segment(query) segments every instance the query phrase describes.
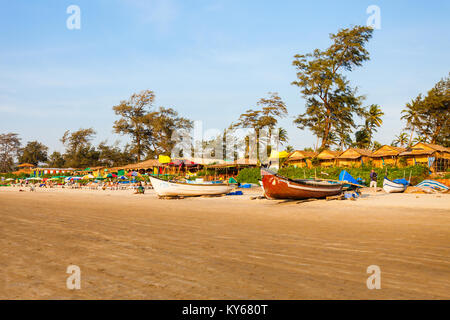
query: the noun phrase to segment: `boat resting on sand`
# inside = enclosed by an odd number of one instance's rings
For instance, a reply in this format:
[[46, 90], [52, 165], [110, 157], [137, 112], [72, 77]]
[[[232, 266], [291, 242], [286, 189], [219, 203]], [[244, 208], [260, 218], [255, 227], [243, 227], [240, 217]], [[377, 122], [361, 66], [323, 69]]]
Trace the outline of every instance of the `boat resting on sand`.
[[216, 183], [212, 184], [207, 184], [185, 183], [181, 182], [167, 181], [151, 176], [150, 179], [153, 187], [158, 196], [163, 197], [181, 197], [198, 196], [202, 196], [206, 195], [213, 196], [222, 195], [230, 192], [236, 186], [233, 184], [220, 184]]
[[392, 181], [385, 177], [384, 176], [383, 185], [383, 190], [388, 193], [400, 193], [405, 191], [407, 187], [407, 185], [405, 184], [399, 183]]
[[327, 181], [323, 181], [302, 179], [290, 179], [276, 174], [267, 169], [261, 168], [262, 184], [266, 198], [271, 199], [289, 199], [298, 200], [312, 198], [324, 198], [329, 196], [333, 196], [341, 194], [343, 185], [339, 183], [332, 183]]

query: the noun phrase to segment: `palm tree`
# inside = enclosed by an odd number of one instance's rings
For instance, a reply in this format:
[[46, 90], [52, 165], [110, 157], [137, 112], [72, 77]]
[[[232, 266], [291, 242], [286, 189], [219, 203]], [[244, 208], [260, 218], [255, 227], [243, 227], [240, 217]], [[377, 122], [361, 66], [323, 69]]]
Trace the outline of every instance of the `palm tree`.
[[417, 100], [419, 97], [409, 103], [406, 104], [406, 109], [405, 109], [401, 111], [402, 117], [401, 115], [401, 120], [405, 120], [407, 124], [406, 129], [410, 129], [411, 133], [409, 141], [410, 146], [413, 141], [412, 137], [415, 131], [416, 125], [416, 124], [419, 120], [419, 114], [416, 107], [417, 105]]
[[278, 137], [280, 144], [282, 144], [288, 141], [289, 140], [287, 131], [284, 129], [280, 127], [279, 129], [278, 127]]
[[372, 151], [375, 151], [382, 147], [382, 144], [377, 141], [374, 141], [372, 147]]
[[426, 142], [426, 138], [422, 136], [418, 136], [414, 138], [412, 142], [413, 143], [415, 144], [421, 142]]
[[292, 153], [294, 150], [293, 146], [289, 145], [285, 148], [285, 151], [288, 153]]
[[401, 145], [399, 146], [403, 147], [408, 144], [409, 141], [408, 138], [407, 134], [403, 132], [404, 133], [402, 133], [395, 137], [395, 139], [392, 143], [392, 145], [397, 146]]
[[373, 133], [378, 131], [375, 129], [381, 126], [383, 122], [381, 118], [384, 114], [379, 106], [375, 104], [373, 104], [369, 106], [369, 110], [366, 114], [365, 127], [366, 130], [369, 135], [369, 143], [373, 142], [372, 141]]

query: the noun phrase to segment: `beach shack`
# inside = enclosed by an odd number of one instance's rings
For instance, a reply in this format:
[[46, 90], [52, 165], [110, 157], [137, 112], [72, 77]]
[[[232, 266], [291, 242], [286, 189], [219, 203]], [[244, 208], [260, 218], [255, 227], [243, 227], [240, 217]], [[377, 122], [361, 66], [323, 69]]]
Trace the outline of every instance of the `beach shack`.
[[119, 175], [123, 175], [124, 171], [136, 171], [142, 174], [144, 173], [155, 174], [160, 174], [167, 173], [166, 170], [169, 166], [165, 163], [161, 163], [158, 159], [150, 159], [138, 163], [130, 164], [125, 165], [116, 167], [109, 169], [110, 172], [118, 172]]
[[33, 168], [37, 167], [33, 164], [28, 163], [24, 163], [17, 166], [18, 170], [12, 173], [17, 175], [22, 174], [28, 174], [32, 173]]
[[325, 149], [318, 154], [317, 157], [319, 160], [320, 166], [325, 167], [330, 167], [335, 165], [337, 157], [339, 156], [341, 152], [339, 151], [334, 151]]
[[34, 168], [32, 173], [33, 173], [34, 176], [40, 176], [50, 174], [48, 175], [65, 174], [72, 174], [76, 170], [72, 168]]
[[205, 177], [206, 180], [212, 180], [210, 179], [219, 180], [227, 180], [231, 178], [235, 178], [239, 174], [240, 170], [246, 168], [257, 167], [257, 160], [251, 159], [241, 158], [243, 159], [238, 159], [234, 161], [224, 161], [224, 163], [213, 164], [205, 166], [205, 169], [210, 169], [214, 170], [214, 176], [210, 177]]
[[369, 150], [357, 148], [349, 148], [340, 154], [337, 158], [337, 166], [342, 167], [359, 167], [366, 163], [368, 163], [371, 158], [372, 152]]
[[424, 165], [429, 167], [431, 171], [436, 172], [445, 172], [450, 166], [450, 149], [439, 145], [420, 142], [410, 147], [405, 151], [399, 154], [399, 158], [405, 158], [406, 166], [419, 165]]
[[312, 158], [316, 157], [317, 153], [312, 151], [298, 150], [296, 150], [289, 155], [285, 163], [289, 166], [299, 167], [301, 168], [306, 167], [311, 168], [312, 166]]
[[398, 162], [399, 156], [401, 153], [406, 151], [406, 148], [387, 145], [384, 145], [372, 153], [371, 157], [372, 159], [372, 163], [374, 167], [381, 168], [387, 165], [397, 166]]

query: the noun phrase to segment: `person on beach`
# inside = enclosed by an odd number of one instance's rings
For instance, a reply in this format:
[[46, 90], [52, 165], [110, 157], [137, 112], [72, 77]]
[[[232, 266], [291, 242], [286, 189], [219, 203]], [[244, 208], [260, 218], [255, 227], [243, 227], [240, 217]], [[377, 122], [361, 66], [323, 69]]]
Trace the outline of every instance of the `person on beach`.
[[376, 191], [377, 185], [377, 173], [373, 170], [375, 169], [372, 169], [370, 175], [370, 185], [371, 189], [373, 187]]
[[137, 184], [137, 186], [136, 190], [134, 194], [144, 194], [145, 191], [143, 185], [142, 187], [142, 182], [139, 182], [139, 184]]

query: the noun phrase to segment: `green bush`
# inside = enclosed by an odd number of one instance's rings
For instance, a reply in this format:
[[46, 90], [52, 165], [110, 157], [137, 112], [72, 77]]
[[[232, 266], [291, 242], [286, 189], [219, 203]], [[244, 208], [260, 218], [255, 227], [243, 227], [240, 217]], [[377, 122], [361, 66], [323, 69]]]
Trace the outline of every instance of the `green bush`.
[[239, 173], [236, 178], [237, 182], [242, 183], [251, 183], [258, 184], [261, 179], [261, 177], [260, 168], [243, 168]]

